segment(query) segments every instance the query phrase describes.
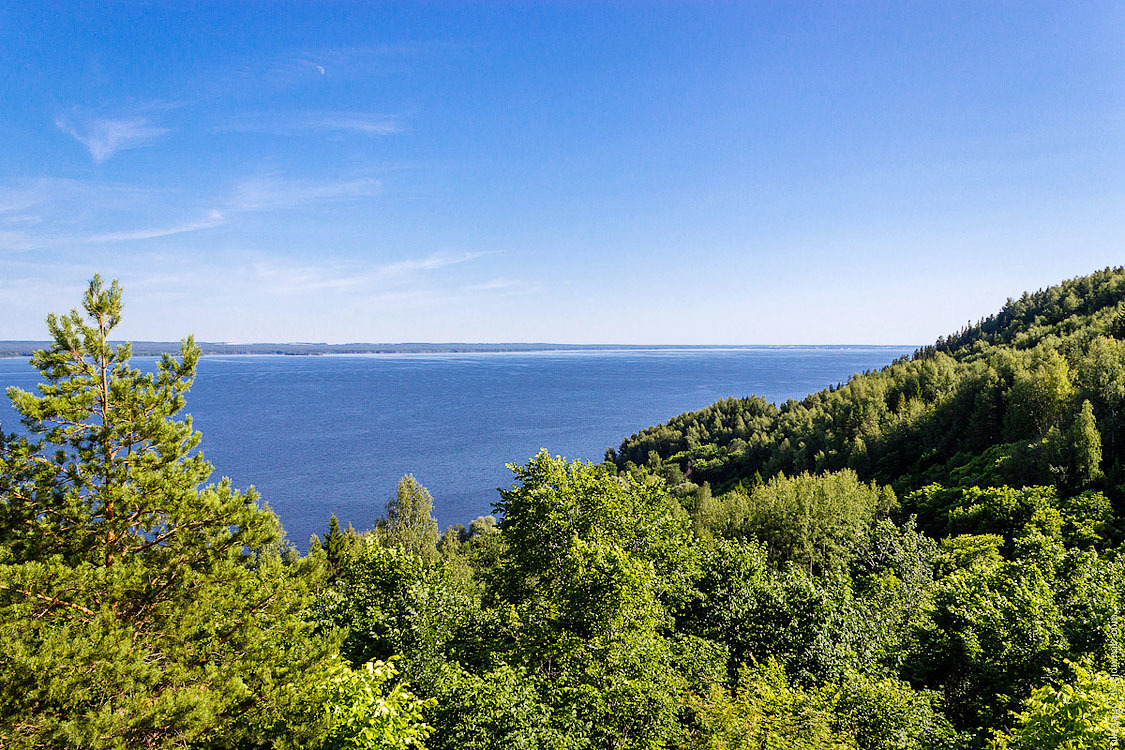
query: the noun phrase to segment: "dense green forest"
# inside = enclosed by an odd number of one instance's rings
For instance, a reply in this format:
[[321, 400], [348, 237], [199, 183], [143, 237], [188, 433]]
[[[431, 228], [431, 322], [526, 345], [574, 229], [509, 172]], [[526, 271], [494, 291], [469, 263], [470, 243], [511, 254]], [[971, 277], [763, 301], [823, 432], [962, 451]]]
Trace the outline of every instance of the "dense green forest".
[[1053, 485], [1066, 494], [1087, 486], [1115, 494], [1120, 479], [1123, 423], [1117, 418], [1125, 397], [1125, 369], [1121, 360], [1125, 336], [1125, 273], [1120, 268], [1103, 271], [1009, 301], [1000, 312], [878, 371], [854, 375], [847, 383], [777, 406], [758, 398], [728, 399], [633, 435], [606, 456], [621, 469], [644, 468], [663, 477], [678, 494], [693, 493], [705, 482], [714, 490], [747, 489], [775, 475], [852, 470], [864, 479], [892, 485], [901, 496], [935, 482], [954, 486]]
[[0, 746], [18, 748], [568, 748], [756, 748], [949, 749], [1114, 748], [1125, 743], [1123, 514], [1125, 370], [1125, 269], [1117, 267], [1012, 300], [998, 313], [880, 370], [778, 407], [758, 398], [730, 399], [633, 435], [599, 465], [541, 453], [518, 465], [490, 515], [441, 531], [432, 517], [433, 497], [411, 476], [404, 477], [371, 530], [342, 529], [333, 517], [303, 558], [288, 545], [270, 509], [223, 480], [214, 485], [183, 405], [200, 352], [190, 338], [150, 376], [129, 367], [129, 348], [108, 343], [121, 311], [121, 289], [94, 278], [80, 311], [47, 320], [53, 343], [32, 358], [45, 379], [37, 394], [9, 391], [32, 437], [0, 437]]

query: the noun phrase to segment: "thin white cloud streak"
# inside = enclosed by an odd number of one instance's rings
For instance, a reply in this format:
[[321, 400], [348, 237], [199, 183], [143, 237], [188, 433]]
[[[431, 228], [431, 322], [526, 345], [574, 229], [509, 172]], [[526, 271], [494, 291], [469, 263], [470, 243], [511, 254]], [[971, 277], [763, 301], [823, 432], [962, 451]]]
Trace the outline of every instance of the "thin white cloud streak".
[[366, 178], [332, 181], [294, 180], [275, 178], [258, 178], [244, 181], [235, 186], [229, 205], [232, 210], [255, 211], [293, 208], [320, 203], [358, 200], [375, 196], [380, 191], [381, 183], [378, 179]]
[[16, 180], [0, 187], [0, 252], [23, 252], [56, 246], [74, 240], [87, 216], [112, 212], [112, 204], [131, 205], [137, 203], [141, 196], [138, 190], [115, 183], [88, 183], [78, 180], [54, 178], [41, 178], [33, 180]]
[[[26, 211], [35, 207], [43, 202], [45, 195], [44, 187], [47, 180], [38, 180], [32, 183], [19, 187], [4, 186], [0, 188], [0, 214], [10, 214]], [[6, 216], [7, 220], [11, 221], [11, 216]]]
[[384, 116], [359, 113], [328, 113], [318, 114], [314, 113], [298, 119], [294, 122], [294, 126], [305, 129], [316, 130], [345, 131], [373, 135], [388, 135], [400, 133], [404, 130], [396, 119]]
[[168, 132], [167, 128], [156, 126], [149, 122], [148, 118], [141, 116], [118, 118], [93, 118], [77, 123], [60, 115], [54, 123], [63, 132], [69, 134], [85, 146], [96, 163], [102, 163], [121, 150], [136, 148], [147, 144]]
[[304, 55], [298, 54], [273, 60], [265, 65], [253, 62], [239, 66], [232, 72], [239, 78], [258, 82], [263, 81], [279, 86], [290, 86], [311, 81], [319, 81], [327, 77], [328, 69], [325, 65]]
[[532, 288], [520, 281], [502, 278], [497, 278], [483, 283], [467, 285], [462, 287], [463, 291], [470, 292], [511, 291], [531, 292]]
[[64, 234], [49, 232], [37, 232], [25, 230], [0, 229], [0, 251], [25, 252], [63, 246], [86, 245], [94, 245], [155, 239], [214, 228], [225, 224], [227, 220], [220, 212], [212, 211], [206, 219], [166, 227], [116, 231], [96, 234]]
[[7, 230], [0, 229], [0, 252], [10, 252], [17, 253], [37, 250], [57, 244], [58, 238], [45, 236], [35, 232]]
[[376, 272], [379, 278], [394, 276], [421, 270], [433, 270], [470, 261], [493, 253], [487, 252], [466, 252], [459, 254], [453, 254], [438, 252], [424, 258], [401, 261], [385, 265]]
[[86, 243], [105, 243], [153, 239], [213, 228], [226, 223], [226, 218], [220, 211], [211, 211], [206, 219], [163, 228], [159, 228], [119, 231], [92, 235], [85, 238]]
[[[0, 222], [7, 224], [21, 222], [27, 224], [29, 216], [44, 220], [43, 213], [52, 213], [59, 206], [70, 207], [75, 214], [80, 210], [99, 210], [116, 205], [133, 205], [147, 193], [143, 189], [115, 182], [89, 181], [67, 178], [42, 177], [34, 179], [16, 179], [0, 186]], [[46, 218], [57, 224], [59, 216], [52, 215]]]
[[262, 113], [241, 116], [221, 127], [220, 131], [292, 135], [310, 132], [348, 133], [369, 136], [387, 136], [404, 132], [404, 128], [398, 117], [374, 113], [325, 111], [321, 112], [289, 113]]
[[268, 256], [261, 253], [237, 252], [222, 253], [221, 260], [203, 260], [171, 254], [147, 253], [133, 258], [138, 267], [160, 268], [159, 272], [133, 275], [129, 283], [139, 288], [152, 289], [187, 287], [197, 283], [216, 289], [228, 289], [235, 295], [250, 293], [256, 297], [282, 297], [331, 291], [339, 291], [363, 298], [369, 295], [402, 291], [417, 279], [442, 269], [467, 263], [492, 254], [491, 252], [432, 253], [428, 255], [386, 263], [359, 262], [343, 263], [308, 263]]
[[[247, 273], [242, 273], [238, 283], [274, 296], [289, 296], [332, 291], [373, 298], [392, 293], [389, 288], [402, 285], [419, 274], [469, 262], [489, 254], [485, 252], [467, 252], [456, 254], [437, 252], [423, 257], [382, 264], [337, 264], [319, 265], [288, 263], [271, 260], [260, 260], [246, 264]], [[213, 276], [213, 271], [206, 271], [204, 275]]]
[[4, 217], [4, 221], [11, 226], [33, 226], [42, 225], [44, 221], [42, 216], [32, 213], [12, 213]]
[[235, 223], [240, 215], [356, 201], [371, 198], [379, 194], [382, 182], [369, 176], [338, 180], [312, 180], [267, 176], [243, 180], [227, 191], [225, 197], [208, 199], [201, 207], [197, 197], [159, 188], [143, 188], [109, 182], [49, 178], [0, 184], [0, 252], [24, 252], [46, 248], [144, 241], [204, 230]]
[[43, 178], [33, 181], [20, 181], [0, 186], [0, 252], [23, 252], [42, 249], [151, 239], [210, 228], [225, 223], [226, 217], [218, 210], [203, 211], [202, 218], [163, 226], [104, 231], [97, 228], [94, 223], [123, 223], [144, 213], [170, 212], [171, 196], [164, 191], [106, 182], [51, 178]]

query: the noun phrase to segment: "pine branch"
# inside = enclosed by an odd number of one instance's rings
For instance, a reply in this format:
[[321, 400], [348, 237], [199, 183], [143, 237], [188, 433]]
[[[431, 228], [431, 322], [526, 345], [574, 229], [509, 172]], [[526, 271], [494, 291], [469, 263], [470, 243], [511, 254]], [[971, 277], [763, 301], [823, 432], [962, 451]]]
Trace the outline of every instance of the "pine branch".
[[93, 618], [97, 613], [81, 605], [50, 597], [43, 594], [1, 584], [0, 585], [0, 590], [8, 591], [46, 602], [53, 606], [60, 605], [83, 613]]

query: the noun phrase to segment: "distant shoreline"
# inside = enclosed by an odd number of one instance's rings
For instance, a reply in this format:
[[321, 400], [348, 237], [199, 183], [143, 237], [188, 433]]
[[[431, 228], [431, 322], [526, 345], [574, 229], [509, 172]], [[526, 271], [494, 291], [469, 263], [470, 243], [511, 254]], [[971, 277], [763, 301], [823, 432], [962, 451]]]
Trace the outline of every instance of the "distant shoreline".
[[[811, 349], [842, 350], [859, 348], [870, 349], [900, 349], [918, 346], [909, 344], [895, 345], [853, 344], [733, 345], [558, 344], [542, 343], [361, 343], [339, 344], [311, 343], [253, 343], [197, 342], [204, 355], [277, 355], [300, 356], [392, 354], [520, 353], [557, 352], [712, 350], [766, 350]], [[37, 350], [48, 348], [52, 342], [41, 341], [9, 340], [0, 342], [0, 358], [29, 357]], [[175, 353], [180, 350], [180, 342], [133, 341], [132, 354], [136, 356], [156, 356], [166, 352]]]

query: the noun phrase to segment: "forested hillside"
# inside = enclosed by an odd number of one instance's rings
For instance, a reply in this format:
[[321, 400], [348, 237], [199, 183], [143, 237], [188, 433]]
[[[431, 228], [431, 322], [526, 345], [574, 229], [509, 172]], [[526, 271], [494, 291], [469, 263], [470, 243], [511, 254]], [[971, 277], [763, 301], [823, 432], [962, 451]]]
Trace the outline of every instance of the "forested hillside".
[[55, 343], [34, 358], [46, 381], [39, 394], [10, 392], [34, 439], [5, 436], [0, 451], [0, 747], [383, 748], [570, 750], [790, 748], [866, 750], [1112, 748], [1124, 744], [1125, 558], [1121, 553], [1120, 410], [1125, 397], [1125, 270], [1114, 268], [1009, 302], [1002, 312], [886, 368], [780, 408], [756, 398], [732, 399], [634, 435], [603, 464], [567, 460], [544, 451], [519, 464], [491, 514], [439, 531], [428, 491], [407, 474], [370, 530], [341, 529], [334, 516], [303, 559], [285, 544], [272, 514], [224, 480], [212, 486], [191, 425], [180, 414], [199, 352], [190, 339], [150, 377], [128, 368], [129, 350], [106, 343], [120, 313], [120, 289], [93, 282], [81, 313], [48, 321]]
[[957, 486], [1051, 484], [1066, 492], [1090, 486], [1116, 494], [1124, 445], [1120, 415], [1125, 393], [1125, 268], [1108, 269], [1009, 301], [1001, 311], [879, 371], [854, 375], [848, 382], [775, 407], [759, 398], [728, 399], [634, 434], [608, 455], [621, 469], [643, 467], [666, 478], [682, 494], [708, 482], [714, 491], [749, 486], [776, 475], [853, 469], [861, 478], [891, 484], [902, 494], [936, 481]]

